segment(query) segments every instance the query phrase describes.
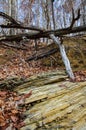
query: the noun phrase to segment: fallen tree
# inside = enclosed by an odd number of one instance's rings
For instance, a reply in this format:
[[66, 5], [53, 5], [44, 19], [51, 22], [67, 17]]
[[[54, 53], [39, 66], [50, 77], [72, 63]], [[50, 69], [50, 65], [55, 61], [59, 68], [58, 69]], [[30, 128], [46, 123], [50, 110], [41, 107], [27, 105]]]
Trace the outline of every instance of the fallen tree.
[[59, 50], [56, 48], [54, 48], [47, 51], [45, 51], [43, 50], [42, 52], [35, 55], [35, 54], [28, 58], [27, 59], [26, 61], [37, 60], [41, 59], [42, 58], [47, 57], [57, 52]]
[[53, 30], [47, 30], [34, 26], [32, 26], [26, 27], [16, 21], [10, 16], [9, 16], [6, 14], [2, 12], [0, 12], [0, 16], [8, 20], [9, 21], [11, 22], [6, 24], [8, 25], [5, 25], [1, 24], [0, 27], [3, 28], [13, 28], [22, 29], [26, 29], [31, 30], [30, 32], [26, 33], [19, 34], [15, 35], [4, 35], [0, 36], [0, 41], [20, 41], [25, 37], [28, 39], [33, 39], [46, 38], [50, 38], [50, 36], [48, 35], [53, 34], [58, 37], [62, 37], [62, 36], [67, 34], [81, 32], [85, 32], [86, 30], [86, 25], [77, 27], [73, 27], [74, 23], [80, 18], [80, 10], [78, 10], [78, 14], [76, 18], [75, 19], [74, 12], [73, 13], [73, 17], [70, 27], [61, 29]]
[[46, 38], [49, 38], [53, 40], [56, 45], [58, 45], [58, 47], [59, 47], [63, 62], [65, 66], [66, 70], [67, 73], [69, 77], [73, 80], [75, 79], [74, 76], [74, 75], [71, 68], [69, 60], [66, 54], [64, 45], [62, 43], [62, 36], [67, 34], [79, 32], [86, 31], [86, 25], [78, 27], [75, 27], [73, 28], [74, 23], [80, 18], [80, 10], [79, 8], [78, 13], [76, 17], [75, 16], [73, 8], [72, 11], [72, 21], [69, 27], [67, 28], [55, 30], [47, 30], [36, 27], [31, 26], [29, 27], [25, 27], [21, 24], [16, 21], [10, 16], [9, 16], [6, 14], [2, 12], [0, 12], [0, 16], [1, 16], [9, 21], [10, 21], [10, 23], [6, 25], [0, 25], [1, 28], [10, 28], [25, 29], [31, 30], [32, 31], [28, 33], [24, 33], [15, 35], [9, 35], [5, 36], [7, 35], [0, 36], [0, 41], [20, 41], [25, 38], [30, 39]]
[[80, 27], [75, 27], [71, 29], [67, 28], [63, 29], [45, 31], [43, 32], [36, 31], [25, 33], [14, 35], [4, 35], [0, 36], [0, 41], [19, 41], [23, 40], [24, 37], [28, 39], [33, 39], [46, 38], [50, 38], [49, 35], [52, 34], [53, 34], [58, 37], [63, 37], [61, 36], [73, 33], [82, 32], [86, 32], [86, 26], [78, 26]]

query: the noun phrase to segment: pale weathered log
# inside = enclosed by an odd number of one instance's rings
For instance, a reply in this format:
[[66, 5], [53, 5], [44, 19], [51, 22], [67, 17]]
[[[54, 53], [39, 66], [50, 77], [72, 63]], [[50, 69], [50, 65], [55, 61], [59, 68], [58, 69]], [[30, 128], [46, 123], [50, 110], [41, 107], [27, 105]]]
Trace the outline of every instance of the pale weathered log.
[[39, 87], [42, 86], [49, 84], [56, 83], [63, 81], [64, 81], [67, 76], [64, 71], [59, 72], [61, 71], [58, 71], [54, 72], [56, 71], [52, 72], [51, 71], [46, 73], [45, 73], [30, 77], [31, 78], [27, 79], [27, 83], [20, 85], [19, 87], [14, 90], [18, 91], [19, 89], [20, 94], [22, 90], [23, 91], [28, 88], [29, 90], [30, 88], [28, 87], [34, 86], [31, 88], [35, 88], [33, 87], [35, 86]]
[[[48, 124], [51, 124], [47, 127], [49, 127], [49, 129], [56, 129], [60, 130], [62, 127], [62, 130], [69, 129], [77, 128], [78, 129], [82, 127], [84, 127], [85, 123], [86, 107], [86, 82], [81, 82], [75, 83], [68, 81], [62, 81], [58, 82], [57, 83], [56, 78], [61, 78], [61, 74], [58, 70], [57, 72], [49, 72], [49, 73], [36, 76], [32, 76], [32, 78], [30, 78], [29, 82], [19, 86], [15, 89], [14, 90], [18, 92], [20, 94], [27, 93], [31, 90], [32, 90], [32, 94], [31, 97], [27, 98], [25, 102], [25, 104], [29, 109], [29, 104], [33, 104], [32, 105], [29, 110], [26, 110], [25, 115], [26, 115], [26, 119], [24, 121], [26, 124], [26, 126], [21, 128], [21, 130], [27, 130], [27, 128], [31, 130], [33, 129], [34, 130], [37, 128], [37, 130], [39, 130], [43, 128], [45, 129]], [[45, 85], [45, 79], [47, 79], [50, 84]], [[57, 75], [58, 73], [58, 77], [56, 77]], [[39, 82], [43, 81], [42, 82], [42, 83]], [[53, 81], [55, 82], [50, 82]], [[66, 76], [65, 78], [67, 78]], [[81, 124], [80, 122], [81, 120]], [[39, 128], [40, 127], [42, 128]]]
[[[82, 118], [84, 114], [85, 116], [85, 110], [86, 108], [84, 108], [85, 106], [80, 108], [80, 106], [84, 104], [84, 106], [86, 102], [85, 100], [86, 96], [82, 94], [84, 94], [84, 90], [86, 90], [86, 86], [84, 89], [80, 89], [82, 88], [83, 85], [82, 84], [79, 90], [78, 88], [77, 90], [78, 91], [70, 91], [70, 93], [68, 92], [62, 96], [58, 96], [54, 98], [46, 100], [47, 101], [38, 104], [33, 107], [33, 108], [26, 112], [26, 114], [29, 114], [27, 120], [26, 118], [25, 122], [28, 126], [29, 124], [28, 128], [31, 127], [32, 124], [36, 123], [35, 126], [35, 128], [37, 124], [42, 125], [42, 123], [45, 124], [51, 122], [56, 119], [59, 121], [62, 119], [64, 119], [63, 121], [59, 123], [60, 125], [65, 127], [65, 126], [68, 127], [68, 125], [71, 129], [71, 123], [73, 126], [73, 122], [78, 122], [78, 120], [80, 120], [81, 116]], [[65, 116], [68, 116], [67, 124], [66, 122]], [[86, 85], [86, 81], [85, 84], [83, 84]], [[78, 116], [77, 113], [77, 111], [78, 112]], [[78, 85], [76, 86], [78, 87]], [[70, 115], [71, 113], [71, 117]], [[69, 119], [70, 117], [70, 121]], [[77, 110], [78, 108], [78, 111]], [[63, 124], [64, 122], [64, 125]]]

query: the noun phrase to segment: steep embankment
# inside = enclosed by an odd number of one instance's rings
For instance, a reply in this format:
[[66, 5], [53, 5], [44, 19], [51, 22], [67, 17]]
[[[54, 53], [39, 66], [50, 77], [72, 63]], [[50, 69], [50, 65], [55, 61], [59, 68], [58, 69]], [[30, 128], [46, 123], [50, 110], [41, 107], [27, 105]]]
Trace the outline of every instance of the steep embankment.
[[[38, 46], [38, 50], [36, 53], [33, 43], [27, 42], [28, 43], [24, 43], [24, 49], [26, 48], [26, 50], [13, 49], [14, 48], [6, 47], [7, 46], [0, 47], [0, 79], [11, 77], [15, 77], [16, 76], [25, 78], [35, 74], [35, 73], [39, 73], [44, 71], [53, 70], [61, 68], [65, 68], [64, 67], [59, 51], [59, 50], [55, 44], [48, 45], [48, 46], [44, 43], [39, 43]], [[73, 37], [69, 38], [65, 37], [63, 41], [63, 44], [65, 44], [67, 54], [69, 59], [70, 59], [71, 65], [74, 71], [75, 70], [80, 70], [85, 69], [86, 71], [86, 36], [76, 36], [78, 37]], [[49, 52], [47, 51], [55, 48], [56, 50], [57, 48], [57, 52], [56, 53], [44, 58], [37, 61], [32, 61], [26, 62], [26, 60], [32, 56], [35, 56], [40, 55], [45, 52]], [[18, 46], [19, 43], [15, 45]], [[35, 59], [36, 60], [37, 56]]]
[[[75, 70], [77, 70], [86, 69], [86, 35], [82, 36], [78, 36], [67, 38], [69, 37], [64, 37], [63, 39], [63, 43], [65, 46], [67, 55], [70, 60], [72, 68]], [[59, 48], [58, 51], [54, 54], [47, 58], [42, 59], [42, 62], [44, 65], [51, 66], [51, 65], [54, 66], [64, 67], [59, 51]], [[58, 47], [54, 44], [52, 44], [48, 46], [48, 50], [53, 49], [51, 48], [56, 48]]]

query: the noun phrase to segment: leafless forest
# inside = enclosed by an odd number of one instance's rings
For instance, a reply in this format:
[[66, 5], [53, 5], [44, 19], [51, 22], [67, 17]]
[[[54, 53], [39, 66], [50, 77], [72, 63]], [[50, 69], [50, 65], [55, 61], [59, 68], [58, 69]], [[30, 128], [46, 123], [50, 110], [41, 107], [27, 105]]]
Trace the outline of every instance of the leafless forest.
[[86, 130], [86, 0], [0, 0], [0, 130], [63, 130]]

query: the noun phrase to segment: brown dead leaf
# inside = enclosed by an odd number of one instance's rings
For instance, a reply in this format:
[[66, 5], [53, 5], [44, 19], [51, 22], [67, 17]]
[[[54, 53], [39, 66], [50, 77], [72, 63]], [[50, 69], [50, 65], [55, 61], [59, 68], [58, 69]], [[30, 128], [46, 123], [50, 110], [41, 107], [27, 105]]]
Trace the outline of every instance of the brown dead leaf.
[[0, 92], [2, 96], [0, 96], [0, 108], [1, 106], [0, 115], [0, 129], [3, 130], [10, 129], [10, 128], [14, 129], [14, 125], [16, 126], [15, 128], [17, 128], [18, 125], [18, 128], [23, 126], [24, 125], [23, 121], [22, 123], [21, 122], [24, 118], [23, 111], [24, 113], [25, 108], [21, 108], [20, 110], [19, 104], [24, 104], [24, 98], [25, 98], [31, 95], [32, 92], [31, 92], [26, 95], [17, 95], [17, 93], [8, 91], [7, 92], [3, 91], [5, 92], [0, 91]]
[[14, 97], [15, 102], [16, 101], [19, 101], [21, 98], [19, 95], [18, 97]]
[[[7, 129], [10, 130], [10, 129], [7, 128], [9, 127], [9, 124], [7, 124], [3, 126], [0, 126], [0, 130], [7, 130]], [[11, 129], [12, 130], [12, 129]]]
[[12, 114], [14, 114], [14, 115], [19, 113], [17, 109], [13, 109], [12, 111], [11, 109]]
[[0, 96], [2, 97], [6, 95], [8, 93], [5, 91], [0, 91]]
[[4, 101], [0, 99], [0, 107], [4, 106]]
[[5, 119], [3, 115], [0, 115], [0, 126], [5, 126], [6, 124], [6, 123]]
[[18, 117], [16, 116], [11, 116], [11, 120], [15, 123], [18, 121]]
[[17, 126], [15, 123], [14, 127], [15, 125], [15, 128], [20, 129], [20, 128], [25, 126], [26, 124], [23, 122], [19, 123]]

